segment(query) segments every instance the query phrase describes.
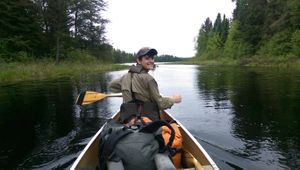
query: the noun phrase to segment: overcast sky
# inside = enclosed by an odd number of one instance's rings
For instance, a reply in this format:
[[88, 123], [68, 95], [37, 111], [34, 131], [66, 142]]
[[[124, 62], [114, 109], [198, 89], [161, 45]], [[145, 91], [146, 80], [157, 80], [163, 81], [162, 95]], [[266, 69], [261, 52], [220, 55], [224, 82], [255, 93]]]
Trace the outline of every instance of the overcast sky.
[[131, 53], [135, 53], [142, 47], [146, 46], [156, 48], [159, 54], [157, 55], [167, 54], [179, 57], [191, 57], [195, 55], [195, 40], [198, 34], [199, 29], [207, 17], [208, 17], [214, 22], [218, 13], [225, 14], [227, 18], [232, 18], [232, 14], [235, 4], [230, 0], [107, 0], [108, 6], [107, 11], [103, 13], [106, 18], [110, 20], [110, 22], [107, 26], [107, 33], [106, 35], [111, 45], [115, 48]]

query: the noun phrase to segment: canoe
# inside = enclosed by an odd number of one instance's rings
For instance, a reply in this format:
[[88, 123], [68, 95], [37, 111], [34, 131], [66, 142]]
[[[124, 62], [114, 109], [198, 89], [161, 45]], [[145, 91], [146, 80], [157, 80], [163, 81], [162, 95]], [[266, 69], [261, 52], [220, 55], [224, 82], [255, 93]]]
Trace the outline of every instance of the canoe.
[[[186, 164], [187, 167], [181, 169], [210, 170], [217, 170], [219, 169], [215, 163], [204, 149], [185, 127], [178, 121], [167, 112], [163, 111], [161, 114], [161, 118], [168, 121], [175, 120], [177, 123], [182, 135], [183, 139], [183, 151], [182, 158]], [[99, 136], [102, 131], [103, 126], [93, 137], [72, 165], [71, 170], [90, 169], [96, 169], [98, 162], [98, 152]], [[117, 113], [112, 116], [112, 118], [118, 120], [119, 118], [119, 113]]]

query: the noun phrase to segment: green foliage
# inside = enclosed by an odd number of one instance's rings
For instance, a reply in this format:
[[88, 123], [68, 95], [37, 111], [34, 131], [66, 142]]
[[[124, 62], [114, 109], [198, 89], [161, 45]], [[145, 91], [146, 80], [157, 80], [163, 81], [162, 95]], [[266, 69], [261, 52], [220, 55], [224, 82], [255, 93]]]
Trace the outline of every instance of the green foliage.
[[239, 23], [238, 21], [234, 21], [231, 25], [230, 29], [229, 30], [228, 36], [224, 46], [224, 57], [231, 58], [235, 59], [238, 58], [239, 55], [238, 55], [235, 53], [235, 51], [237, 43], [238, 44], [236, 39], [235, 41], [235, 34], [236, 34]]
[[220, 33], [222, 44], [225, 44], [226, 40], [228, 36], [229, 30], [229, 26], [230, 22], [229, 24], [229, 18], [228, 20], [224, 14], [223, 19], [221, 24], [221, 28], [222, 28]]
[[8, 41], [8, 40], [3, 38], [1, 39], [0, 40], [0, 59], [3, 60], [9, 60], [7, 59], [12, 58], [13, 54], [14, 53], [11, 53], [7, 47]]
[[252, 49], [252, 47], [249, 43], [245, 42], [240, 41], [242, 42], [237, 43], [236, 51], [234, 52], [234, 56], [236, 56], [236, 58], [247, 58], [251, 57], [253, 47]]
[[298, 30], [296, 30], [292, 35], [291, 41], [292, 45], [292, 54], [296, 55], [299, 59], [300, 57], [300, 29]]
[[220, 36], [219, 45], [217, 46], [222, 47], [223, 47], [228, 35], [229, 25], [229, 20], [225, 17], [227, 16], [223, 15], [223, 19], [221, 19], [221, 15], [222, 14], [218, 13], [217, 17], [214, 23], [214, 26], [212, 30], [214, 32]]
[[222, 55], [220, 56], [225, 57], [235, 59], [240, 59], [249, 56], [251, 48], [252, 48], [250, 44], [242, 40], [241, 39], [238, 35], [239, 33], [240, 22], [236, 21], [234, 21], [231, 25], [225, 44], [223, 49], [223, 53], [219, 55]]
[[217, 17], [214, 23], [213, 30], [214, 32], [221, 33], [222, 31], [222, 22], [221, 15], [222, 14], [218, 13]]
[[14, 61], [25, 63], [32, 62], [34, 61], [34, 57], [33, 59], [27, 52], [23, 51], [19, 51], [16, 55]]
[[9, 0], [2, 0], [0, 3], [0, 58], [6, 61], [26, 61], [28, 57], [33, 59], [38, 58], [52, 57], [52, 59], [55, 55], [58, 63], [60, 59], [68, 59], [68, 49], [79, 49], [83, 51], [88, 51], [89, 55], [92, 55], [97, 58], [102, 60], [111, 61], [111, 53], [112, 47], [106, 44], [105, 32], [105, 24], [109, 21], [102, 17], [101, 11], [105, 10], [106, 4], [103, 0], [18, 0], [11, 1]]
[[71, 0], [69, 8], [70, 10], [70, 21], [73, 26], [74, 29], [70, 30], [75, 38], [79, 41], [79, 45], [82, 49], [82, 47], [91, 46], [96, 46], [106, 41], [104, 33], [105, 33], [105, 24], [108, 23], [108, 20], [103, 18], [101, 14], [101, 12], [105, 9], [106, 5], [106, 3], [102, 0], [88, 0], [90, 1], [82, 0]]
[[119, 49], [114, 49], [112, 53], [114, 54], [112, 54], [113, 58], [113, 62], [116, 63], [122, 63], [131, 62], [135, 62], [135, 58], [133, 54], [127, 53], [125, 51], [117, 50]]
[[299, 33], [300, 25], [300, 0], [233, 0], [236, 4], [236, 8], [233, 13], [232, 23], [224, 16], [222, 20], [219, 13], [213, 25], [212, 31], [209, 31], [209, 36], [205, 36], [202, 30], [203, 26], [202, 25], [197, 40], [197, 57], [208, 59], [216, 59], [221, 60], [224, 58], [239, 60], [246, 63], [250, 61], [256, 62], [260, 58], [266, 61], [271, 57], [276, 58], [276, 62], [285, 62], [288, 60], [292, 60], [300, 55], [300, 37]]
[[66, 61], [76, 62], [80, 63], [81, 62], [88, 63], [97, 61], [96, 60], [96, 58], [94, 56], [90, 55], [88, 51], [81, 50], [77, 49], [71, 49], [69, 50], [68, 51]]
[[196, 44], [196, 46], [195, 44], [197, 52], [196, 56], [200, 57], [200, 56], [206, 52], [207, 48], [208, 36], [211, 31], [213, 27], [212, 28], [212, 23], [210, 19], [211, 18], [207, 18], [204, 23], [205, 24], [202, 24], [200, 29], [199, 32]]
[[210, 32], [207, 44], [207, 51], [209, 58], [216, 58], [220, 57], [220, 56], [222, 49], [221, 50], [222, 46], [222, 43], [220, 35], [216, 32]]
[[287, 0], [287, 12], [289, 27], [290, 27], [294, 29], [300, 29], [300, 1], [298, 0]]
[[197, 42], [196, 46], [197, 52], [196, 56], [202, 58], [211, 59], [220, 58], [222, 54], [224, 44], [226, 40], [228, 35], [229, 25], [229, 20], [227, 20], [224, 14], [223, 21], [221, 18], [221, 14], [219, 13], [217, 17], [213, 27], [211, 22], [209, 18], [207, 18], [204, 24], [202, 24], [197, 40]]
[[37, 11], [34, 4], [29, 0], [20, 0], [12, 1], [4, 0], [0, 2], [0, 36], [1, 50], [0, 56], [6, 59], [13, 60], [19, 51], [24, 51], [31, 54], [37, 54], [40, 50], [39, 42], [41, 38], [42, 33], [38, 23], [39, 19], [37, 15]]
[[180, 61], [184, 60], [182, 58], [176, 57], [172, 55], [161, 55], [155, 58], [156, 63], [157, 62], [169, 62]]
[[282, 56], [287, 54], [290, 53], [291, 49], [290, 33], [287, 29], [286, 31], [282, 31], [277, 33], [268, 41], [263, 44], [261, 48], [258, 52], [258, 54], [262, 55], [273, 56]]
[[[42, 80], [60, 77], [62, 76], [66, 76], [70, 77], [77, 76], [87, 73], [99, 73], [111, 70], [123, 69], [129, 67], [127, 66], [117, 65], [100, 62], [99, 61], [84, 63], [80, 62], [68, 61], [64, 61], [59, 65], [55, 65], [52, 60], [54, 59], [47, 58], [43, 59], [40, 59], [33, 62], [24, 63], [16, 62], [3, 63], [0, 67], [0, 84], [4, 84], [10, 82], [26, 80]], [[1, 64], [1, 59], [0, 62]]]
[[209, 35], [208, 41], [207, 44], [207, 49], [208, 51], [212, 51], [221, 49], [222, 45], [221, 38], [219, 34], [215, 32], [211, 32]]
[[275, 33], [284, 29], [285, 29], [286, 25], [288, 25], [288, 21], [286, 17], [287, 17], [285, 10], [287, 8], [286, 6], [286, 2], [281, 0], [273, 0], [269, 2], [267, 7], [266, 9], [266, 13], [263, 26], [264, 34], [262, 38], [265, 39], [269, 39]]
[[5, 38], [1, 38], [0, 41], [0, 58], [1, 58], [5, 61], [23, 61], [25, 62], [30, 60], [31, 61], [34, 59], [32, 53], [33, 52], [30, 47], [30, 41], [28, 40], [23, 40], [23, 37], [19, 36], [13, 36], [15, 37]]
[[236, 19], [238, 20], [240, 24], [237, 31], [237, 34], [240, 40], [247, 43], [249, 48], [245, 51], [249, 51], [251, 55], [255, 54], [256, 50], [259, 45], [263, 32], [264, 19], [265, 15], [265, 10], [267, 3], [265, 0], [238, 0], [237, 3], [239, 4], [240, 10], [238, 10]]

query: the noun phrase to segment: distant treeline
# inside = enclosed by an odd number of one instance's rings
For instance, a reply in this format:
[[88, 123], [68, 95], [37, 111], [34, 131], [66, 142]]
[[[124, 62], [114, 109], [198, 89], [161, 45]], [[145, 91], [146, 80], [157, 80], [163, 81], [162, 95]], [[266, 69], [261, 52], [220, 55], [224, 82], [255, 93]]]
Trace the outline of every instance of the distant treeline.
[[203, 59], [218, 59], [222, 58], [239, 59], [245, 59], [253, 57], [261, 58], [266, 57], [274, 58], [279, 57], [283, 57], [300, 58], [300, 0], [232, 0], [236, 3], [236, 7], [233, 13], [233, 18], [229, 19], [219, 13], [213, 24], [209, 17], [202, 25], [200, 29], [196, 44], [196, 48], [197, 52], [196, 57]]
[[[118, 63], [122, 63], [133, 62], [135, 61], [135, 57], [134, 54], [127, 53], [123, 51], [117, 50], [115, 50], [113, 58], [114, 58], [114, 62]], [[167, 62], [182, 61], [186, 59], [184, 58], [180, 58], [175, 56], [169, 55], [162, 55], [155, 57], [155, 62]]]
[[161, 55], [155, 58], [156, 63], [157, 62], [168, 62], [181, 61], [185, 60], [185, 58], [181, 58], [171, 55]]

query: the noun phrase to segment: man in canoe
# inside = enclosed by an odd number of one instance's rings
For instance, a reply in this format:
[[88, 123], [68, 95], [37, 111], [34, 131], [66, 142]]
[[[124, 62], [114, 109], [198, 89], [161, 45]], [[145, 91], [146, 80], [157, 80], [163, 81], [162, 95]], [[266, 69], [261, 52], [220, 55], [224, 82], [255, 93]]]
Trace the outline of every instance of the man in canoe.
[[[120, 109], [120, 121], [127, 126], [134, 125], [147, 122], [155, 121], [160, 119], [160, 110], [168, 109], [172, 107], [174, 103], [181, 103], [181, 95], [175, 95], [168, 97], [164, 97], [160, 95], [157, 83], [153, 77], [147, 73], [151, 70], [154, 70], [155, 66], [154, 62], [154, 58], [157, 54], [157, 50], [153, 48], [144, 47], [139, 50], [135, 56], [136, 60], [136, 65], [131, 66], [127, 74], [123, 75], [122, 77], [112, 81], [109, 86], [110, 90], [117, 93], [122, 92], [123, 99], [123, 103]], [[171, 123], [170, 125], [175, 133], [174, 139], [171, 147], [173, 153], [169, 155], [172, 157], [173, 163], [176, 168], [181, 168], [181, 157], [182, 137], [176, 123]], [[162, 136], [167, 146], [171, 137], [171, 130], [164, 126], [162, 129]], [[150, 163], [151, 161], [150, 157], [149, 159]]]
[[[124, 112], [133, 112], [131, 107], [133, 103], [143, 103], [143, 108], [138, 108], [139, 112], [149, 113], [150, 119], [157, 119], [157, 117], [152, 114], [154, 110], [162, 110], [166, 109], [171, 108], [174, 103], [181, 103], [181, 95], [175, 95], [168, 97], [163, 97], [160, 95], [157, 83], [153, 77], [149, 73], [148, 75], [149, 70], [154, 70], [155, 66], [154, 62], [154, 58], [157, 54], [157, 50], [153, 48], [144, 47], [139, 50], [135, 56], [136, 58], [136, 65], [134, 65], [129, 69], [128, 73], [121, 77], [115, 80], [110, 83], [109, 87], [112, 92], [122, 92], [123, 100], [123, 104], [121, 107], [121, 114], [123, 108]], [[125, 116], [124, 121], [131, 116]]]

